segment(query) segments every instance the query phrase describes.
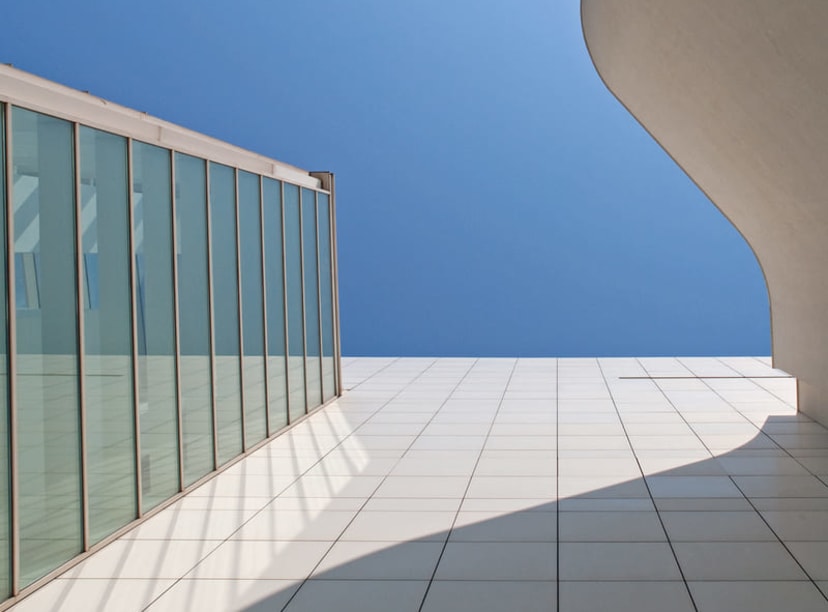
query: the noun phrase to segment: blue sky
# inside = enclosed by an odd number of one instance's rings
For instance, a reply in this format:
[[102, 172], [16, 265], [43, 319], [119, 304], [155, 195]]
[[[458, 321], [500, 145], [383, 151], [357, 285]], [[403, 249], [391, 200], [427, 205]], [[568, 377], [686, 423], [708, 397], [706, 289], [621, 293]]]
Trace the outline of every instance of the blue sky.
[[759, 265], [741, 237], [602, 85], [589, 60], [581, 35], [578, 0], [471, 1], [314, 0], [288, 3], [262, 0], [215, 1], [89, 0], [80, 3], [28, 0], [4, 6], [0, 61], [307, 169], [331, 170], [337, 173], [342, 338], [345, 355], [638, 355], [769, 354], [768, 298]]

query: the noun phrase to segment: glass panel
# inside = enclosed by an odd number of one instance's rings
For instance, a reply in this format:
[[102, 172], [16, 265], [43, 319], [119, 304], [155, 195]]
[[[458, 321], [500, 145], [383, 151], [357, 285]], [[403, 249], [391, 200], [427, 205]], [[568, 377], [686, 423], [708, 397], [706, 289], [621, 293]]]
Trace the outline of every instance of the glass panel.
[[169, 151], [149, 144], [133, 142], [133, 191], [137, 318], [138, 328], [138, 388], [141, 447], [142, 505], [145, 512], [179, 491], [178, 431], [174, 347], [174, 320], [171, 209], [171, 172]]
[[136, 517], [137, 513], [133, 394], [128, 195], [127, 146], [125, 138], [83, 127], [80, 131], [80, 161], [84, 272], [82, 298], [84, 307], [85, 389], [90, 541], [96, 543]]
[[335, 383], [334, 344], [333, 289], [330, 225], [330, 214], [329, 195], [321, 193], [317, 193], [318, 212], [320, 282], [321, 293], [320, 300], [321, 307], [322, 367], [322, 379], [323, 401], [327, 401], [334, 397], [336, 393]]
[[221, 465], [242, 452], [241, 387], [239, 336], [239, 326], [235, 188], [234, 170], [228, 167], [210, 163], [210, 198], [212, 245], [213, 301], [215, 364], [216, 419], [218, 440], [218, 461]]
[[302, 189], [302, 213], [303, 255], [306, 350], [306, 373], [308, 410], [322, 404], [321, 377], [319, 307], [318, 275], [317, 268], [318, 261], [317, 246], [316, 209], [315, 192], [308, 189]]
[[285, 335], [283, 282], [281, 185], [278, 181], [264, 178], [263, 182], [264, 200], [264, 221], [267, 319], [268, 365], [268, 403], [270, 434], [287, 425], [286, 365], [285, 360]]
[[241, 257], [241, 286], [242, 290], [244, 394], [245, 437], [248, 447], [266, 437], [266, 404], [265, 383], [263, 291], [259, 176], [240, 171], [238, 175], [239, 193], [239, 218]]
[[24, 291], [17, 303], [17, 390], [20, 534], [21, 587], [30, 583], [82, 551], [81, 485], [80, 474], [77, 312], [74, 190], [73, 127], [68, 122], [16, 108], [13, 112], [13, 174], [15, 265], [22, 273], [20, 284]]
[[[8, 404], [7, 345], [7, 289], [4, 289], [0, 302], [0, 600], [10, 595], [10, 505], [9, 467], [10, 463], [9, 450]], [[2, 287], [7, 288], [6, 271], [6, 221], [5, 146], [4, 105], [0, 102], [0, 276]]]
[[284, 213], [285, 225], [284, 229], [288, 312], [288, 362], [289, 410], [291, 422], [305, 414], [304, 337], [302, 291], [300, 200], [298, 187], [284, 183]]
[[212, 418], [212, 397], [210, 363], [210, 335], [207, 238], [206, 161], [176, 152], [175, 156], [176, 220], [178, 273], [177, 278], [178, 285], [180, 377], [182, 409], [182, 432], [185, 486], [191, 484], [214, 469]]

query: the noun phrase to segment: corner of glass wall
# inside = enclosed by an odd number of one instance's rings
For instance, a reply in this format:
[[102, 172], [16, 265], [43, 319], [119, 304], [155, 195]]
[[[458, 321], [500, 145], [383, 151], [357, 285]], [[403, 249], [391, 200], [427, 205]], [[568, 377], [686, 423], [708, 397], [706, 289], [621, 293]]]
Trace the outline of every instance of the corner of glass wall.
[[330, 400], [337, 395], [335, 372], [336, 367], [335, 344], [334, 296], [332, 249], [331, 218], [332, 213], [328, 194], [319, 193], [317, 197], [318, 207], [320, 301], [322, 372], [322, 394], [324, 403]]
[[318, 261], [316, 192], [304, 187], [301, 192], [303, 263], [303, 276], [305, 315], [306, 375], [307, 409], [310, 410], [322, 404], [321, 371], [321, 348]]

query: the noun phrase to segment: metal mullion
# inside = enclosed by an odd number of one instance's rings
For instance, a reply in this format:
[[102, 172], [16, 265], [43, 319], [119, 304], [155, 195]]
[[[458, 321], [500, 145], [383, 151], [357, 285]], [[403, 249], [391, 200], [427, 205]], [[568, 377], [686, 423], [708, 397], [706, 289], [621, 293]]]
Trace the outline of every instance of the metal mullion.
[[324, 357], [323, 352], [322, 304], [321, 270], [319, 246], [320, 245], [319, 228], [319, 204], [318, 192], [314, 191], [314, 218], [316, 229], [315, 233], [316, 239], [316, 255], [317, 303], [318, 327], [319, 351], [319, 405], [325, 403], [323, 361]]
[[248, 449], [245, 413], [246, 408], [245, 403], [244, 349], [243, 326], [242, 294], [241, 285], [242, 282], [241, 275], [240, 233], [239, 222], [239, 185], [238, 176], [239, 170], [234, 167], [234, 201], [235, 223], [236, 260], [237, 274], [237, 302], [239, 342], [239, 363], [242, 437], [242, 448], [243, 452]]
[[77, 364], [78, 380], [77, 386], [78, 390], [81, 478], [82, 538], [83, 551], [87, 551], [89, 547], [89, 502], [88, 491], [87, 432], [85, 365], [84, 302], [83, 298], [84, 284], [81, 189], [80, 172], [80, 125], [74, 121], [73, 126], [73, 173], [75, 208], [74, 214], [75, 220], [75, 266], [77, 323], [76, 330], [78, 342]]
[[16, 380], [16, 324], [14, 222], [12, 142], [12, 107], [7, 102], [4, 107], [5, 123], [5, 144], [6, 248], [6, 262], [8, 301], [8, 391], [9, 409], [8, 414], [9, 438], [10, 521], [11, 593], [15, 597], [20, 591], [20, 533], [18, 459]]
[[334, 324], [334, 353], [335, 395], [342, 396], [341, 355], [339, 300], [338, 264], [335, 204], [335, 177], [334, 173], [329, 173], [329, 201], [330, 237], [331, 249], [332, 301]]
[[210, 374], [211, 380], [211, 411], [213, 434], [213, 470], [217, 469], [219, 465], [218, 431], [217, 422], [217, 403], [216, 399], [217, 387], [216, 383], [214, 317], [213, 275], [212, 256], [212, 232], [210, 186], [210, 162], [203, 159], [205, 170], [205, 213], [206, 217], [207, 273], [208, 305]]
[[262, 309], [263, 339], [264, 345], [263, 349], [264, 369], [265, 403], [265, 411], [266, 439], [271, 435], [270, 418], [269, 399], [268, 348], [267, 309], [267, 288], [266, 279], [265, 256], [264, 227], [264, 200], [263, 179], [261, 175], [257, 175], [259, 186], [260, 241], [261, 275], [262, 297]]
[[287, 286], [287, 277], [285, 219], [285, 199], [284, 182], [279, 180], [280, 191], [281, 238], [282, 264], [282, 287], [283, 309], [284, 341], [285, 399], [285, 408], [287, 415], [287, 423], [290, 424], [292, 420], [290, 412], [290, 382], [289, 359], [289, 318]]
[[305, 394], [305, 414], [308, 414], [308, 398], [307, 359], [307, 345], [306, 322], [305, 300], [304, 249], [304, 234], [303, 211], [303, 191], [301, 187], [297, 186], [299, 197], [298, 203], [299, 213], [299, 244], [300, 266], [300, 279], [302, 307], [302, 326], [303, 360], [303, 374]]
[[176, 397], [176, 406], [179, 470], [179, 491], [183, 491], [185, 484], [184, 472], [183, 409], [181, 386], [180, 335], [179, 324], [178, 267], [178, 243], [176, 209], [176, 188], [175, 155], [174, 150], [169, 150], [170, 170], [171, 219], [172, 239], [172, 253], [174, 328], [174, 350]]
[[128, 225], [130, 292], [131, 310], [130, 317], [132, 336], [131, 340], [133, 403], [133, 416], [135, 459], [137, 518], [141, 518], [143, 514], [143, 495], [140, 429], [139, 363], [138, 348], [137, 305], [137, 274], [135, 252], [134, 219], [133, 154], [133, 138], [127, 138], [127, 147], [128, 212], [129, 218]]

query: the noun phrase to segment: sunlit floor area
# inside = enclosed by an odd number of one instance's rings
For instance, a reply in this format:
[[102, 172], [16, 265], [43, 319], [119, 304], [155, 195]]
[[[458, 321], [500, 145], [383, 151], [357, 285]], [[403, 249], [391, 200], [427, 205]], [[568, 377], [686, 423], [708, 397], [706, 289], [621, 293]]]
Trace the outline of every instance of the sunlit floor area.
[[795, 380], [770, 366], [769, 358], [542, 359], [344, 358], [344, 395], [18, 604], [13, 610], [287, 611], [388, 612], [424, 611], [699, 612], [826, 611], [828, 602], [828, 430], [795, 412]]

